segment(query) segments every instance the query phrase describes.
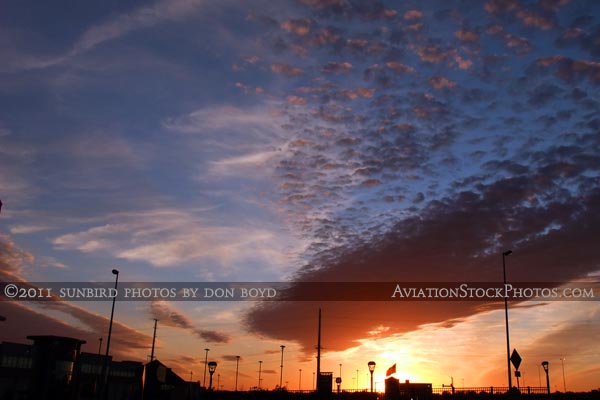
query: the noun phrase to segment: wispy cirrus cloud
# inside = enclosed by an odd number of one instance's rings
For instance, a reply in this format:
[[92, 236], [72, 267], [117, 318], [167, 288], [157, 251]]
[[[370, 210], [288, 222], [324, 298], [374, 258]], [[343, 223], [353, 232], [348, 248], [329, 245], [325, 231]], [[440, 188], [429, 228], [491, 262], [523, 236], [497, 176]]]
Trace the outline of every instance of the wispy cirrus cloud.
[[41, 57], [34, 55], [21, 55], [15, 54], [11, 62], [13, 68], [22, 69], [42, 69], [62, 64], [81, 54], [90, 51], [103, 43], [120, 38], [132, 32], [150, 27], [167, 21], [171, 21], [187, 17], [200, 9], [206, 2], [202, 0], [159, 0], [153, 4], [140, 7], [131, 11], [107, 18], [101, 22], [93, 25], [86, 29], [72, 46], [70, 50], [62, 54], [48, 57]]
[[156, 267], [180, 267], [192, 263], [205, 264], [204, 260], [214, 262], [218, 267], [207, 266], [199, 269], [198, 273], [207, 278], [219, 277], [223, 279], [235, 270], [235, 265], [244, 260], [255, 260], [268, 270], [282, 265], [286, 257], [280, 251], [286, 246], [286, 242], [278, 242], [275, 232], [251, 224], [244, 226], [216, 225], [207, 221], [201, 214], [169, 209], [158, 209], [144, 212], [124, 213], [107, 217], [105, 224], [96, 226], [77, 232], [64, 234], [54, 238], [52, 242], [56, 248], [64, 250], [75, 250], [85, 253], [107, 254], [113, 257], [131, 261], [144, 261]]
[[181, 116], [169, 118], [163, 122], [163, 126], [168, 130], [181, 133], [197, 134], [218, 133], [224, 130], [237, 133], [250, 131], [262, 137], [270, 135], [278, 131], [283, 120], [281, 113], [276, 108], [264, 107], [258, 107], [244, 108], [228, 105], [212, 106], [195, 110], [187, 114]]

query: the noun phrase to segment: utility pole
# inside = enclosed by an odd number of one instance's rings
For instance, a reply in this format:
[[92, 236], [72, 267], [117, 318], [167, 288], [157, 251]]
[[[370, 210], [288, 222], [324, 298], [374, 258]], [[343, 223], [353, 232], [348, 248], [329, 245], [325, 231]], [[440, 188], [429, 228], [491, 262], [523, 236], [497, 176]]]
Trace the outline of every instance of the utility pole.
[[285, 346], [286, 345], [282, 345], [280, 346], [281, 350], [281, 356], [280, 373], [280, 379], [279, 390], [283, 390], [282, 383], [283, 365], [283, 353]]
[[238, 387], [238, 379], [239, 365], [240, 355], [236, 356], [236, 371], [235, 386], [235, 390], [237, 393]]
[[322, 315], [321, 312], [321, 308], [319, 308], [318, 319], [318, 334], [317, 355], [317, 369], [316, 373], [317, 381], [317, 391], [320, 389], [319, 380], [321, 368], [320, 366], [321, 350], [321, 319]]
[[259, 369], [258, 386], [259, 391], [261, 388], [261, 379], [262, 381], [261, 377], [262, 365], [262, 361], [263, 360], [259, 361]]
[[158, 320], [156, 319], [154, 319], [154, 330], [152, 344], [150, 359], [151, 363], [154, 359], [155, 343], [156, 336], [157, 324]]

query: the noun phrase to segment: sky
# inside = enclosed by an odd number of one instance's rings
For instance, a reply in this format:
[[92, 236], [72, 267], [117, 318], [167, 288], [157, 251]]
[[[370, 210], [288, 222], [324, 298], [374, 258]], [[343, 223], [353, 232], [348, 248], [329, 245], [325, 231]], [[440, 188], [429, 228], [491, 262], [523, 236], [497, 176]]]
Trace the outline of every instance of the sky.
[[[119, 282], [409, 282], [501, 282], [503, 250], [512, 249], [506, 267], [509, 282], [564, 282], [599, 279], [600, 257], [600, 4], [591, 0], [472, 1], [220, 0], [53, 2], [0, 0], [0, 280], [7, 282], [113, 282], [112, 268], [120, 269]], [[220, 385], [232, 390], [239, 355], [239, 389], [257, 387], [260, 364], [263, 388], [279, 385], [281, 345], [286, 345], [282, 380], [291, 389], [312, 389], [318, 309], [323, 311], [323, 370], [342, 376], [342, 388], [367, 387], [367, 361], [376, 360], [375, 381], [382, 387], [386, 369], [396, 363], [398, 379], [459, 386], [507, 386], [503, 303], [358, 301], [299, 302], [180, 302], [158, 301], [117, 302], [111, 347], [115, 360], [148, 360], [155, 317], [158, 321], [156, 357], [185, 378], [202, 379], [205, 357], [217, 361]], [[539, 362], [549, 360], [552, 390], [588, 390], [600, 388], [600, 309], [598, 301], [510, 302], [511, 345], [522, 355], [523, 385], [543, 386]], [[95, 352], [107, 333], [111, 302], [49, 302], [0, 301], [0, 340], [27, 343], [27, 335], [52, 334], [86, 339], [83, 351]]]

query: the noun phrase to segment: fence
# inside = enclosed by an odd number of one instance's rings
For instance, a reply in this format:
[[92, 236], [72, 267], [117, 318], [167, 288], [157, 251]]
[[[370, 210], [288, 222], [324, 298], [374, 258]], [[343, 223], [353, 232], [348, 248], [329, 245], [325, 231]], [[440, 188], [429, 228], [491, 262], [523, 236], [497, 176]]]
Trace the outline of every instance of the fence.
[[[442, 387], [431, 387], [431, 394], [435, 395], [450, 396], [459, 398], [470, 397], [474, 395], [503, 395], [508, 393], [508, 387], [496, 386], [462, 387], [440, 386]], [[370, 393], [369, 389], [343, 389], [341, 394], [345, 395], [358, 394], [363, 394], [367, 396], [371, 395], [381, 399], [385, 396], [384, 392], [378, 390], [373, 393]], [[527, 387], [521, 387], [519, 390], [522, 396], [529, 395], [547, 395], [547, 387]], [[287, 390], [288, 393], [306, 394], [313, 393], [313, 390]], [[335, 389], [331, 393], [335, 396], [337, 393]]]
[[[441, 387], [432, 387], [432, 394], [460, 395], [475, 394], [504, 394], [508, 392], [509, 387], [496, 387], [492, 386], [482, 387], [466, 387], [462, 388], [447, 386]], [[522, 395], [543, 394], [547, 394], [547, 387], [531, 387], [521, 387], [519, 390]]]

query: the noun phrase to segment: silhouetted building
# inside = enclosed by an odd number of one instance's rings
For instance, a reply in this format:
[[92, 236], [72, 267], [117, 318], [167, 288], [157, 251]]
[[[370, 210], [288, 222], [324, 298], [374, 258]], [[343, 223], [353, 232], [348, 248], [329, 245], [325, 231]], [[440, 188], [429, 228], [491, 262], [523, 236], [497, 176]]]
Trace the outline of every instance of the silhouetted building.
[[[85, 352], [80, 354], [80, 373], [79, 396], [80, 399], [92, 399], [97, 398], [100, 394], [102, 379], [102, 369], [105, 357], [105, 355], [86, 353]], [[112, 363], [112, 357], [108, 356], [108, 364]]]
[[187, 382], [159, 361], [156, 359], [145, 365], [143, 399], [148, 400], [194, 400], [200, 398], [200, 387], [198, 383]]
[[[106, 356], [90, 353], [80, 353], [80, 346], [85, 342], [77, 339], [55, 336], [29, 336], [34, 344], [25, 344], [6, 342], [0, 343], [0, 400], [7, 400], [53, 399], [68, 400], [73, 399], [90, 400], [99, 399], [101, 394], [101, 379], [102, 367]], [[142, 400], [144, 363], [135, 361], [114, 362], [109, 355], [109, 375], [108, 398], [112, 400]]]
[[85, 341], [72, 338], [48, 335], [50, 336], [28, 336], [27, 338], [34, 341], [31, 351], [32, 357], [32, 370], [30, 390], [31, 398], [38, 400], [75, 399], [77, 395], [78, 373], [78, 360], [81, 346]]
[[407, 380], [401, 384], [398, 379], [392, 377], [385, 379], [385, 400], [396, 400], [400, 399], [405, 400], [424, 400], [432, 398], [432, 384], [428, 383], [412, 383]]
[[32, 371], [32, 363], [31, 346], [27, 344], [23, 344], [6, 342], [0, 343], [0, 399], [5, 399], [9, 400], [18, 399], [26, 399], [27, 397], [30, 384]]
[[[142, 398], [143, 376], [144, 366], [142, 362], [132, 361], [126, 361], [116, 362], [112, 361], [112, 357], [108, 356], [108, 363], [109, 367], [108, 374], [108, 398], [116, 400], [124, 399], [133, 400], [139, 400]], [[92, 353], [81, 353], [80, 359], [79, 392], [79, 399], [83, 400], [98, 398], [101, 392], [101, 377], [103, 364], [106, 356]]]

